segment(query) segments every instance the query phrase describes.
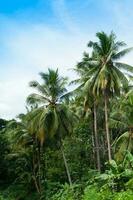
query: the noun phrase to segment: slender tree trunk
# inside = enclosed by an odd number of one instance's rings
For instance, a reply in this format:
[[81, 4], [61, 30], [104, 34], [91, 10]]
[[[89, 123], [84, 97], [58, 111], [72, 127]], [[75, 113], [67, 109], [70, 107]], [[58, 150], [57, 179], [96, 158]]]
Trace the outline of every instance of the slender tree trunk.
[[34, 138], [33, 139], [33, 154], [32, 158], [33, 172], [33, 178], [35, 186], [36, 189], [39, 194], [40, 194], [40, 190], [37, 178], [36, 169], [36, 160], [37, 162], [36, 157], [37, 157], [36, 152], [36, 142]]
[[[33, 180], [34, 180], [34, 184], [35, 184], [35, 186], [38, 193], [40, 194], [40, 190], [38, 185], [37, 178], [36, 178], [36, 170], [35, 170], [35, 159], [34, 159], [34, 155], [33, 155]], [[34, 153], [33, 153], [34, 154]]]
[[101, 171], [100, 157], [99, 148], [98, 134], [97, 131], [97, 120], [96, 105], [94, 101], [94, 128], [95, 142], [96, 151], [97, 161], [97, 167], [98, 171]]
[[106, 154], [106, 145], [105, 136], [103, 135], [102, 134], [101, 138], [102, 152], [102, 159], [105, 158]]
[[[92, 131], [92, 137], [91, 135], [92, 143], [92, 149], [93, 153], [92, 157], [94, 166], [94, 170], [96, 167], [95, 162], [96, 164], [95, 155], [95, 144], [94, 137], [94, 133]], [[89, 158], [90, 160], [90, 155]]]
[[105, 105], [105, 123], [106, 135], [107, 141], [108, 155], [108, 159], [111, 160], [111, 147], [110, 140], [109, 131], [108, 118], [108, 110], [107, 103], [108, 101], [106, 93], [104, 97]]
[[40, 194], [40, 190], [35, 176], [33, 178], [36, 189], [39, 194]]
[[38, 145], [38, 180], [40, 193], [41, 195], [41, 148], [39, 143]]
[[62, 144], [61, 146], [61, 150], [64, 162], [64, 163], [66, 170], [69, 182], [70, 186], [72, 186], [72, 182], [71, 177], [69, 170], [69, 169], [65, 155], [64, 150]]

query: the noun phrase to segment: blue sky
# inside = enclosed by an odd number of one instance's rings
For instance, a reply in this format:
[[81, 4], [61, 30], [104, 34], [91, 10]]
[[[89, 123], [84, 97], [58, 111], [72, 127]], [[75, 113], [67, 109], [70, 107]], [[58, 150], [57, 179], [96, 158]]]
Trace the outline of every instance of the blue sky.
[[20, 10], [25, 9], [30, 7], [34, 7], [36, 6], [38, 1], [36, 0], [12, 0], [14, 1], [10, 0], [4, 0], [6, 1], [1, 1], [0, 4], [0, 12], [2, 13], [11, 14], [17, 11], [18, 10]]
[[[31, 91], [28, 85], [29, 80], [39, 79], [38, 72], [42, 71], [46, 71], [48, 67], [59, 68], [61, 74], [69, 76], [72, 79], [75, 75], [68, 69], [72, 67], [81, 59], [83, 51], [87, 50], [86, 45], [89, 40], [95, 40], [95, 32], [103, 30], [108, 33], [112, 30], [115, 32], [119, 40], [124, 40], [129, 46], [133, 46], [133, 0], [53, 0], [1, 0], [0, 3], [0, 95], [0, 117], [9, 118], [15, 117], [18, 114], [25, 111], [25, 101], [26, 97]], [[126, 62], [133, 65], [133, 53], [131, 53], [123, 60]]]

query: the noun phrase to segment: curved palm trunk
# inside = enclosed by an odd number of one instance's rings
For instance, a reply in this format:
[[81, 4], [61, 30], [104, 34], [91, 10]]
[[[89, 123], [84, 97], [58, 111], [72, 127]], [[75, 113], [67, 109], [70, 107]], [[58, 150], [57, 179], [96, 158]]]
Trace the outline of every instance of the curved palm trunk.
[[106, 93], [104, 97], [105, 109], [105, 122], [106, 136], [107, 141], [108, 155], [108, 159], [111, 160], [111, 147], [110, 140], [109, 131], [108, 118], [108, 112], [107, 103], [108, 101]]
[[65, 155], [64, 150], [62, 144], [61, 146], [61, 150], [64, 162], [67, 174], [70, 186], [72, 186], [72, 182], [70, 173], [69, 169]]
[[96, 105], [94, 101], [94, 128], [95, 142], [96, 149], [97, 161], [97, 167], [98, 171], [101, 171], [100, 157], [99, 148], [98, 134], [97, 131], [97, 118]]
[[36, 189], [39, 194], [40, 194], [40, 188], [39, 188], [36, 176], [35, 167], [35, 161], [33, 157], [33, 178]]

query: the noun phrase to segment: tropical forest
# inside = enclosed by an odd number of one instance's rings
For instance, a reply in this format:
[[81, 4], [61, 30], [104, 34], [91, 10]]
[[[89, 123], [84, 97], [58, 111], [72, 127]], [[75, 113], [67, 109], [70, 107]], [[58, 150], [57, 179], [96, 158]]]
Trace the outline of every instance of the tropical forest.
[[50, 67], [38, 73], [38, 80], [29, 80], [29, 87], [32, 91], [25, 100], [26, 104], [26, 112], [20, 113], [14, 118], [9, 120], [2, 118], [0, 120], [0, 200], [133, 200], [133, 67], [127, 62], [123, 62], [123, 58], [133, 50], [133, 47], [126, 47], [126, 43], [118, 38], [113, 31], [108, 34], [103, 31], [97, 33], [94, 41], [86, 41], [87, 45], [87, 49], [82, 55], [82, 59], [77, 62], [70, 70], [77, 77], [71, 80], [67, 77], [60, 74], [60, 70]]

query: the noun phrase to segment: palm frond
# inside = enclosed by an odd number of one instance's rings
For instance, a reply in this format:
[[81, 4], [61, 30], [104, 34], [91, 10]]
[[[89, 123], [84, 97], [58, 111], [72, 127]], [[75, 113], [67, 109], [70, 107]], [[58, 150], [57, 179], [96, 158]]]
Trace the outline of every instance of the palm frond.
[[120, 69], [123, 70], [124, 70], [130, 73], [133, 73], [133, 66], [123, 63], [119, 62], [115, 62], [115, 66]]
[[45, 87], [42, 85], [37, 81], [31, 81], [29, 84], [29, 86], [38, 90], [38, 92], [39, 92], [44, 95], [47, 95], [48, 97], [48, 92], [46, 88], [47, 87]]
[[113, 60], [117, 60], [121, 58], [126, 55], [133, 50], [133, 47], [129, 48], [128, 48], [121, 51], [115, 54], [112, 58]]
[[50, 103], [50, 100], [47, 98], [41, 95], [33, 93], [34, 94], [29, 95], [27, 98], [27, 103], [31, 105], [37, 103], [42, 103], [40, 104], [45, 103]]

